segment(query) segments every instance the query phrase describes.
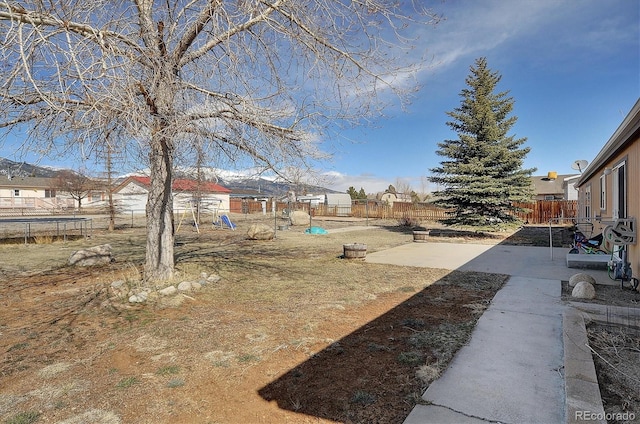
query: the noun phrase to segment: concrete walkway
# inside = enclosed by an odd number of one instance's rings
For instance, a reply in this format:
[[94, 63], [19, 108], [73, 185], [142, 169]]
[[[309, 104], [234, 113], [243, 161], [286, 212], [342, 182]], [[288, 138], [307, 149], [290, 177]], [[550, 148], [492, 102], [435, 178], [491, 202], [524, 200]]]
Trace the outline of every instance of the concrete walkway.
[[[566, 268], [566, 254], [569, 249], [555, 248], [552, 256], [549, 248], [500, 245], [485, 245], [446, 243], [410, 243], [392, 249], [368, 254], [365, 261], [398, 265], [508, 274], [512, 277], [496, 295], [489, 307], [478, 321], [469, 343], [460, 350], [443, 375], [431, 384], [423, 396], [424, 405], [417, 405], [406, 419], [404, 424], [449, 423], [562, 423], [567, 421], [564, 371], [563, 330], [563, 312], [566, 308], [561, 301], [561, 280], [566, 280], [580, 270]], [[608, 278], [605, 271], [588, 271], [599, 281]]]
[[469, 344], [460, 350], [442, 377], [431, 384], [422, 398], [432, 405], [418, 405], [404, 423], [454, 423], [473, 422], [477, 419], [505, 423], [564, 423], [565, 398], [562, 371], [563, 364], [561, 287], [559, 281], [518, 277], [512, 277], [496, 295], [488, 309], [479, 320]]

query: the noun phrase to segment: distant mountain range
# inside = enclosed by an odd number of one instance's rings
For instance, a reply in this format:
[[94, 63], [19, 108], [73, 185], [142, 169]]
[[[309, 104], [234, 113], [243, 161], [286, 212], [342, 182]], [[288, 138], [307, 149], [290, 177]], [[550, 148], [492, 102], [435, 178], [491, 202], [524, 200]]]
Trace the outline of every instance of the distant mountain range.
[[[231, 172], [218, 170], [217, 171], [206, 169], [205, 176], [210, 175], [209, 180], [214, 181], [218, 184], [231, 190], [233, 194], [242, 194], [272, 196], [285, 196], [288, 192], [292, 190], [298, 195], [307, 193], [316, 194], [334, 193], [338, 191], [315, 185], [305, 184], [300, 184], [296, 185], [288, 182], [275, 180], [257, 176], [247, 176]], [[193, 178], [194, 172], [184, 172], [176, 171], [176, 177]]]
[[[270, 196], [285, 196], [290, 190], [294, 190], [298, 194], [310, 193], [315, 194], [334, 193], [338, 191], [314, 185], [305, 185], [296, 188], [294, 185], [286, 182], [276, 181], [261, 177], [234, 176], [232, 172], [224, 172], [228, 176], [212, 179], [222, 186], [228, 188], [235, 194], [244, 194]], [[54, 178], [64, 169], [56, 169], [29, 164], [25, 162], [15, 162], [4, 158], [0, 158], [0, 175], [5, 175], [13, 177], [33, 177]], [[193, 173], [184, 173], [178, 172], [175, 177], [193, 178]]]
[[35, 177], [52, 178], [57, 176], [60, 170], [29, 164], [25, 162], [15, 162], [4, 158], [0, 158], [0, 175], [5, 175], [13, 177]]

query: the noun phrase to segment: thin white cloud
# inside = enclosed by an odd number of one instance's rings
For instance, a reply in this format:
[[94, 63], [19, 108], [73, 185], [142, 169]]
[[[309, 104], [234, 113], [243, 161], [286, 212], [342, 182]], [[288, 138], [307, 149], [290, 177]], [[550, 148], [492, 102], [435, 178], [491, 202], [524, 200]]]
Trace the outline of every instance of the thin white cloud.
[[343, 192], [347, 191], [349, 187], [353, 187], [358, 192], [362, 187], [367, 194], [373, 194], [385, 192], [390, 186], [408, 188], [412, 191], [422, 194], [429, 193], [440, 188], [430, 183], [426, 175], [414, 176], [397, 177], [392, 180], [378, 175], [366, 173], [355, 175], [346, 174], [335, 171], [325, 172], [328, 181], [327, 188]]
[[433, 59], [436, 67], [445, 68], [461, 59], [467, 60], [468, 56], [481, 55], [513, 39], [536, 29], [553, 15], [552, 11], [559, 5], [559, 1], [551, 0], [529, 1], [521, 2], [513, 1], [494, 0], [490, 1], [472, 1], [443, 3], [445, 10], [445, 19], [435, 27], [422, 32], [421, 37], [428, 52]]
[[[612, 45], [633, 41], [636, 33], [629, 25], [637, 25], [638, 5], [634, 2], [625, 0], [608, 2], [597, 0], [572, 1], [536, 0], [506, 1], [502, 0], [460, 1], [442, 2], [443, 21], [434, 27], [422, 29], [420, 36], [421, 42], [432, 61], [431, 66], [422, 71], [444, 70], [462, 60], [471, 65], [471, 58], [483, 56], [498, 48], [505, 48], [505, 57], [509, 56], [509, 49], [530, 49], [532, 61], [545, 62], [562, 55], [566, 48], [583, 49], [586, 55], [593, 51], [610, 50]], [[422, 78], [427, 78], [427, 72], [422, 72]]]
[[358, 192], [362, 187], [367, 194], [381, 192], [383, 192], [392, 182], [388, 180], [372, 174], [349, 175], [333, 171], [325, 173], [328, 183], [327, 188], [328, 188], [342, 192], [346, 192], [349, 187], [354, 187]]

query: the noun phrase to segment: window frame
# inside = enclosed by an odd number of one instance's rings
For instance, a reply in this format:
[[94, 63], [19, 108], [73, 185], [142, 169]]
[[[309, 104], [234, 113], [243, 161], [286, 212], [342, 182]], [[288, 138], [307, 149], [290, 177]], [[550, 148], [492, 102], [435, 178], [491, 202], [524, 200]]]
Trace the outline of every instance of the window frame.
[[606, 199], [607, 201], [606, 179], [606, 174], [602, 174], [604, 175], [601, 175], [599, 180], [600, 188], [600, 210], [602, 211], [606, 211], [607, 209], [607, 204]]
[[585, 219], [590, 220], [591, 220], [592, 216], [591, 217], [592, 207], [591, 188], [591, 184], [587, 184], [585, 187], [585, 203], [584, 205]]

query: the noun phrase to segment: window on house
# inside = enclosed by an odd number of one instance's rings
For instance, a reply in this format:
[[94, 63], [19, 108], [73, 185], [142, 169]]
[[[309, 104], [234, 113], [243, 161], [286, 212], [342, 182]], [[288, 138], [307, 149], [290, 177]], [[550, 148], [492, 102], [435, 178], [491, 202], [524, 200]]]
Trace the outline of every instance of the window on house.
[[591, 186], [589, 185], [585, 187], [585, 202], [584, 206], [585, 218], [590, 220], [591, 216]]
[[612, 206], [612, 216], [614, 219], [625, 218], [627, 217], [627, 179], [626, 162], [623, 161], [615, 167], [612, 174], [612, 190], [611, 194]]
[[14, 189], [13, 192], [14, 197], [19, 197], [20, 195], [20, 190], [18, 189]]
[[548, 201], [550, 200], [554, 200], [555, 198], [555, 196], [553, 195], [545, 195], [544, 198], [544, 200]]
[[56, 196], [56, 190], [50, 189], [45, 189], [45, 198], [55, 198]]
[[600, 209], [602, 210], [606, 210], [606, 175], [602, 175], [600, 178]]

